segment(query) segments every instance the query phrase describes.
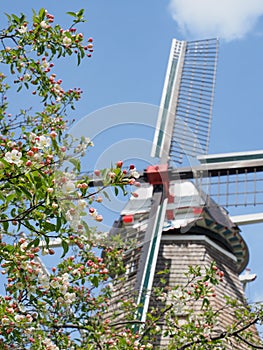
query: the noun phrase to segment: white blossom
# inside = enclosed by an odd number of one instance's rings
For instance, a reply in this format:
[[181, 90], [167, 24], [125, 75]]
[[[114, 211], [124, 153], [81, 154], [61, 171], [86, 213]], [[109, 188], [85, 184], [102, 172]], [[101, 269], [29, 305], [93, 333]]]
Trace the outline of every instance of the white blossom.
[[10, 324], [10, 322], [9, 318], [8, 318], [5, 316], [4, 316], [1, 321], [2, 323], [2, 325], [6, 325]]
[[90, 139], [89, 137], [85, 137], [84, 142], [87, 146], [93, 147], [94, 145], [94, 144]]
[[46, 137], [43, 135], [42, 135], [36, 138], [36, 145], [39, 149], [48, 148], [50, 145], [50, 138]]
[[27, 73], [25, 75], [24, 73], [23, 80], [25, 81], [29, 81], [31, 79], [31, 75]]
[[16, 285], [16, 289], [20, 290], [24, 289], [24, 285], [20, 282], [17, 282]]
[[64, 36], [63, 40], [62, 40], [64, 45], [67, 46], [71, 45], [72, 41], [71, 38], [70, 38], [66, 36]]
[[29, 243], [25, 242], [21, 244], [20, 247], [21, 251], [24, 251], [22, 252], [26, 251], [28, 244]]
[[60, 94], [62, 91], [62, 89], [60, 85], [58, 84], [54, 84], [54, 88], [53, 86], [54, 91], [56, 94]]
[[137, 169], [134, 169], [130, 171], [130, 176], [137, 179], [141, 176], [140, 175], [136, 170]]
[[53, 279], [50, 283], [50, 286], [55, 289], [58, 288], [59, 288], [60, 284], [61, 283], [57, 280]]
[[36, 135], [35, 133], [30, 133], [29, 138], [29, 140], [32, 141], [30, 142], [35, 141]]
[[77, 203], [78, 207], [81, 211], [85, 209], [87, 205], [86, 201], [82, 199], [78, 200]]
[[85, 150], [86, 152], [87, 147], [93, 147], [94, 145], [94, 144], [89, 137], [84, 137], [86, 138], [83, 138], [81, 142], [76, 147], [74, 151], [76, 153], [82, 153], [80, 154], [85, 155]]
[[33, 160], [37, 162], [40, 162], [42, 159], [42, 157], [40, 153], [35, 153], [33, 157]]
[[58, 287], [59, 291], [63, 294], [67, 293], [67, 292], [69, 285], [69, 275], [66, 273], [62, 275], [62, 278], [59, 278], [59, 281], [60, 283]]
[[51, 339], [45, 338], [43, 341], [43, 345], [45, 345], [45, 349], [48, 350], [59, 350], [59, 348], [53, 343]]
[[23, 34], [27, 32], [27, 25], [22, 25], [21, 27], [16, 30], [21, 34]]
[[64, 194], [68, 194], [74, 192], [76, 189], [75, 185], [72, 181], [68, 181], [66, 182], [62, 185], [61, 189]]
[[21, 159], [22, 155], [22, 153], [17, 150], [16, 151], [15, 149], [10, 152], [6, 152], [4, 159], [8, 162], [13, 164], [17, 164], [15, 165], [19, 166], [23, 163]]
[[24, 328], [24, 333], [27, 334], [31, 335], [36, 329], [35, 327], [30, 327], [25, 329]]
[[49, 289], [49, 276], [46, 276], [48, 275], [41, 273], [43, 274], [40, 274], [39, 278], [39, 282], [42, 287], [46, 289]]
[[31, 323], [33, 320], [32, 316], [29, 314], [27, 314], [26, 317], [26, 321], [27, 323]]
[[48, 25], [44, 20], [42, 21], [41, 21], [40, 25], [42, 29], [47, 29], [49, 27], [49, 23]]
[[62, 276], [62, 279], [63, 283], [68, 282], [69, 282], [69, 274], [68, 273], [64, 273]]
[[66, 304], [70, 304], [73, 303], [76, 297], [76, 294], [75, 293], [71, 293], [67, 292], [68, 293], [65, 293], [64, 297]]
[[49, 254], [49, 250], [47, 248], [43, 248], [41, 252], [42, 255], [44, 256]]
[[80, 277], [81, 275], [81, 273], [79, 269], [75, 269], [71, 272], [72, 274], [72, 275]]
[[7, 144], [7, 146], [11, 148], [11, 147], [15, 147], [16, 146], [16, 142], [10, 141], [8, 141]]
[[21, 315], [15, 315], [14, 319], [15, 319], [16, 322], [20, 322], [24, 320], [25, 318], [25, 316]]
[[49, 62], [48, 64], [47, 60], [43, 60], [40, 66], [42, 69], [45, 69], [49, 67]]

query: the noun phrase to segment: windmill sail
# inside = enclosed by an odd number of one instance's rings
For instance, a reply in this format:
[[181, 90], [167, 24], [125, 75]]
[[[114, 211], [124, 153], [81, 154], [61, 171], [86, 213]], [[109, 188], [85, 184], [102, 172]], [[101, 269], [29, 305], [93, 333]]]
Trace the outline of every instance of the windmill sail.
[[198, 182], [199, 180], [199, 187], [205, 184], [207, 191], [216, 201], [220, 205], [228, 207], [235, 206], [253, 206], [262, 207], [263, 203], [263, 150], [259, 151], [240, 152], [225, 154], [202, 156], [198, 157], [201, 162], [201, 166], [206, 168], [206, 174], [207, 178], [204, 177], [204, 172], [195, 177]]
[[256, 206], [262, 210], [263, 200], [263, 150], [259, 151], [239, 152], [224, 154], [198, 156], [199, 164], [189, 167], [182, 167], [169, 170], [169, 179], [172, 181], [181, 180], [189, 180], [193, 179], [197, 188], [202, 192], [204, 192], [213, 197], [217, 206], [222, 205], [227, 207], [236, 206], [234, 207], [245, 206]]
[[209, 139], [214, 93], [216, 69], [218, 52], [218, 39], [212, 39], [188, 42], [174, 39], [172, 43], [168, 65], [161, 102], [160, 107], [152, 151], [152, 156], [160, 158], [162, 163], [166, 163], [170, 160], [181, 164], [184, 155], [194, 157], [207, 152]]

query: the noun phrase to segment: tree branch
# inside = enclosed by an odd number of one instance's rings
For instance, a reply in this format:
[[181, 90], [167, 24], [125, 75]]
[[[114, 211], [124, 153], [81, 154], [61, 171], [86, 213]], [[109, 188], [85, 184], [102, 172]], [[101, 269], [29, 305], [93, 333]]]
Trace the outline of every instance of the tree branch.
[[257, 345], [248, 341], [248, 340], [244, 338], [238, 334], [236, 334], [236, 337], [240, 339], [241, 341], [250, 346], [254, 349], [263, 349], [263, 346]]
[[[207, 342], [211, 341], [215, 341], [218, 340], [232, 337], [236, 337], [243, 341], [248, 345], [252, 346], [256, 349], [263, 349], [263, 346], [257, 346], [249, 342], [238, 334], [247, 329], [254, 324], [260, 319], [257, 317], [252, 320], [247, 324], [241, 328], [235, 331], [230, 333], [226, 332], [221, 332], [218, 336], [210, 337], [211, 338], [207, 340]], [[205, 341], [202, 339], [199, 340], [190, 342], [186, 344], [179, 348], [178, 349], [178, 350], [182, 350], [186, 349], [195, 344], [201, 343], [201, 342]]]

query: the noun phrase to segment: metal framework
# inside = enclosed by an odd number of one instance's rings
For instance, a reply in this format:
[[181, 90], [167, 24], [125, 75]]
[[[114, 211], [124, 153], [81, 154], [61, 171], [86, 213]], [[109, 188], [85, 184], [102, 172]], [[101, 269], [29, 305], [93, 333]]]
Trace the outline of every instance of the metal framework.
[[197, 155], [206, 153], [208, 149], [208, 145], [212, 112], [218, 51], [218, 39], [213, 39], [189, 42], [184, 41], [180, 41], [173, 39], [164, 86], [152, 151], [152, 156], [160, 158], [161, 163], [167, 163], [168, 160], [182, 164], [183, 156], [189, 156], [196, 157]]

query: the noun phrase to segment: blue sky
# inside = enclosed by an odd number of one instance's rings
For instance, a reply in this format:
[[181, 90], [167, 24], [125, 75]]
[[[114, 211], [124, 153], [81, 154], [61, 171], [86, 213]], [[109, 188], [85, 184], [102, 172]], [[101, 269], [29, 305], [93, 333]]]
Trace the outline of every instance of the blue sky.
[[[263, 71], [262, 67], [263, 57], [263, 7], [262, 0], [252, 0], [245, 2], [238, 0], [175, 0], [157, 1], [149, 0], [128, 2], [123, 0], [69, 1], [38, 1], [28, 0], [23, 2], [15, 0], [1, 3], [0, 28], [4, 25], [4, 12], [15, 13], [23, 12], [30, 14], [31, 8], [44, 7], [55, 16], [55, 20], [63, 24], [68, 23], [66, 11], [76, 11], [85, 6], [87, 22], [81, 26], [81, 30], [85, 35], [94, 37], [94, 53], [92, 58], [84, 61], [78, 69], [64, 61], [56, 65], [57, 72], [62, 78], [66, 86], [79, 86], [85, 91], [74, 116], [77, 120], [85, 120], [85, 132], [87, 137], [94, 132], [95, 125], [98, 126], [98, 109], [115, 104], [131, 102], [151, 104], [153, 111], [160, 102], [167, 62], [172, 38], [183, 40], [190, 40], [221, 36], [215, 96], [215, 100], [209, 153], [220, 153], [263, 149], [262, 141], [263, 115], [262, 101], [263, 97]], [[263, 223], [241, 228], [250, 250], [250, 261], [249, 266], [258, 276], [257, 280], [247, 288], [249, 300], [263, 300], [263, 277], [261, 253], [263, 242]], [[114, 139], [116, 132], [111, 134], [102, 134], [95, 146], [102, 153]], [[146, 133], [143, 129], [134, 127], [128, 130], [133, 138], [143, 139]], [[92, 163], [97, 156], [90, 153], [90, 159]], [[94, 117], [84, 117], [92, 113]], [[95, 164], [89, 164], [90, 170]], [[112, 162], [118, 160], [113, 157]], [[133, 158], [133, 153], [128, 157]]]

